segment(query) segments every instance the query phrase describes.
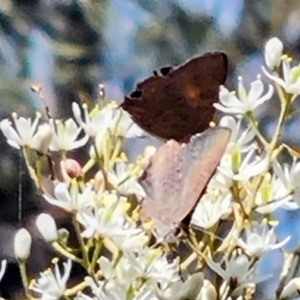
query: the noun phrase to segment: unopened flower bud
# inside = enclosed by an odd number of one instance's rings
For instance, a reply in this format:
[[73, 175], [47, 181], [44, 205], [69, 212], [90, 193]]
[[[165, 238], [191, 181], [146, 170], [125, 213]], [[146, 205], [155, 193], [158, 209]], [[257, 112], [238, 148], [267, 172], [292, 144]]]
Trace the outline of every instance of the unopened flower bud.
[[67, 182], [68, 180], [68, 176], [72, 178], [80, 177], [82, 174], [82, 169], [80, 165], [76, 160], [72, 159], [67, 159], [62, 161], [61, 160], [60, 166], [61, 164], [62, 173]]
[[280, 66], [282, 53], [283, 51], [283, 44], [277, 37], [273, 37], [266, 43], [265, 48], [265, 57], [266, 65], [271, 69], [273, 69]]
[[40, 233], [44, 239], [48, 242], [52, 242], [57, 240], [58, 238], [58, 234], [56, 224], [54, 219], [48, 214], [43, 213], [38, 216], [36, 221], [36, 225]]
[[16, 234], [14, 240], [14, 253], [17, 258], [21, 260], [25, 260], [29, 257], [31, 248], [32, 239], [30, 234], [26, 229], [22, 228]]

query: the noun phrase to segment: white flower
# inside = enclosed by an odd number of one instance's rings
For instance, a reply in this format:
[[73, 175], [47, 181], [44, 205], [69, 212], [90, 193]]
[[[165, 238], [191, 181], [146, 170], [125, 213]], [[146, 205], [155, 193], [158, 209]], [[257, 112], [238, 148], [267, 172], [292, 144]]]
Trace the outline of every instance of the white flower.
[[269, 158], [265, 155], [264, 157], [260, 156], [256, 156], [255, 149], [251, 149], [243, 158], [240, 150], [237, 145], [236, 147], [231, 149], [232, 154], [226, 154], [220, 163], [217, 174], [213, 178], [214, 181], [213, 186], [219, 189], [227, 190], [231, 188], [233, 181], [246, 181], [253, 177], [258, 175], [265, 171], [269, 163]]
[[[255, 136], [254, 132], [250, 128], [242, 129], [241, 126], [241, 119], [236, 120], [234, 117], [226, 116], [220, 120], [220, 126], [226, 127], [231, 130], [231, 136], [226, 151], [221, 160], [216, 173], [210, 181], [208, 185], [211, 188], [227, 191], [231, 188], [233, 180], [241, 180], [249, 177], [250, 178], [260, 173], [264, 169], [264, 165], [268, 161], [262, 160], [260, 165], [258, 161], [250, 162], [253, 158], [253, 153], [254, 152], [252, 142]], [[248, 173], [249, 169], [252, 172]], [[252, 154], [249, 154], [250, 151]]]
[[137, 274], [147, 279], [155, 280], [155, 281], [160, 283], [163, 289], [163, 286], [172, 282], [176, 282], [180, 280], [179, 271], [179, 260], [174, 258], [172, 262], [168, 261], [167, 255], [163, 253], [158, 249], [145, 249], [144, 253], [140, 251], [138, 256], [134, 254], [130, 253], [127, 256], [130, 266], [136, 270]]
[[247, 255], [241, 254], [243, 255], [236, 256], [232, 255], [229, 260], [225, 260], [225, 264], [224, 269], [219, 263], [215, 263], [212, 259], [207, 259], [207, 264], [213, 271], [219, 275], [225, 280], [224, 284], [231, 286], [233, 282], [235, 286], [232, 289], [239, 289], [248, 286], [249, 284], [261, 282], [265, 280], [271, 276], [269, 275], [259, 277], [255, 277], [254, 273], [256, 265], [253, 265], [253, 261], [248, 259]]
[[51, 119], [49, 122], [53, 132], [52, 140], [50, 146], [50, 151], [68, 151], [79, 148], [86, 144], [89, 138], [86, 134], [81, 139], [77, 139], [82, 129], [77, 126], [74, 120], [70, 118], [67, 121], [63, 122], [59, 120], [55, 120]]
[[[285, 189], [285, 193], [281, 191], [281, 194], [285, 194], [288, 199], [294, 198], [293, 199], [294, 202], [284, 203], [283, 207], [287, 209], [295, 209], [300, 207], [300, 196], [299, 192], [300, 186], [300, 162], [299, 162], [295, 159], [294, 158], [292, 166], [288, 166], [287, 164], [281, 165], [276, 161], [273, 164], [273, 168], [276, 175], [277, 175]], [[290, 194], [293, 193], [292, 195]]]
[[267, 224], [264, 223], [259, 225], [257, 224], [252, 224], [251, 228], [245, 228], [245, 241], [241, 238], [237, 239], [237, 245], [244, 249], [249, 256], [254, 256], [258, 257], [267, 252], [277, 249], [282, 248], [290, 239], [290, 237], [285, 238], [282, 242], [276, 243], [277, 239], [274, 232], [275, 229], [274, 225], [270, 230]]
[[231, 203], [231, 194], [225, 195], [220, 195], [216, 197], [212, 193], [208, 193], [203, 196], [198, 204], [192, 217], [191, 223], [195, 226], [207, 229], [211, 227], [218, 222], [222, 215], [228, 211], [230, 207]]
[[[124, 255], [119, 261], [117, 265], [112, 262], [107, 258], [103, 256], [102, 255], [98, 261], [101, 271], [102, 269], [103, 277], [107, 280], [108, 280], [107, 284], [108, 284], [112, 283], [112, 279], [113, 279], [120, 284], [128, 287], [131, 286], [129, 285], [134, 286], [134, 282], [136, 278], [140, 275], [130, 263], [128, 260], [127, 255]], [[92, 285], [92, 290], [95, 290]]]
[[273, 69], [280, 66], [282, 53], [283, 51], [283, 44], [277, 37], [273, 37], [266, 43], [265, 48], [265, 57], [266, 65], [271, 69]]
[[36, 225], [39, 231], [44, 239], [49, 242], [56, 241], [58, 238], [58, 234], [56, 225], [55, 221], [50, 214], [41, 213], [37, 218], [36, 223]]
[[88, 276], [85, 280], [89, 282], [89, 286], [92, 290], [94, 297], [88, 296], [80, 292], [74, 300], [128, 300], [128, 293], [130, 293], [130, 300], [160, 300], [155, 297], [154, 289], [146, 289], [144, 286], [137, 291], [135, 295], [131, 294], [134, 292], [132, 290], [128, 291], [129, 287], [123, 283], [121, 283], [114, 279], [110, 279], [109, 281], [103, 282], [98, 282], [96, 286], [95, 282]]
[[64, 272], [63, 276], [61, 275], [57, 260], [55, 260], [54, 263], [55, 267], [54, 268], [54, 274], [50, 269], [40, 274], [40, 278], [36, 281], [31, 289], [35, 292], [40, 294], [42, 300], [59, 300], [64, 293], [66, 289], [66, 284], [69, 278], [72, 265], [71, 260], [63, 263], [64, 268]]
[[95, 138], [98, 133], [107, 131], [111, 124], [113, 119], [113, 109], [116, 109], [116, 104], [110, 103], [106, 106], [100, 110], [98, 105], [94, 108], [89, 114], [87, 105], [83, 104], [82, 106], [84, 117], [82, 120], [81, 111], [79, 105], [75, 102], [73, 102], [72, 107], [74, 116], [79, 125], [80, 125], [88, 136]]
[[32, 239], [30, 234], [26, 229], [22, 228], [16, 234], [14, 240], [14, 253], [17, 258], [22, 260], [26, 260], [29, 257], [31, 248]]
[[15, 129], [12, 124], [8, 119], [1, 121], [0, 126], [1, 130], [6, 138], [8, 143], [13, 147], [17, 149], [26, 146], [31, 147], [32, 141], [37, 129], [38, 124], [41, 117], [41, 115], [37, 114], [35, 119], [32, 124], [31, 118], [26, 119], [23, 117], [18, 118], [17, 114], [13, 112], [12, 117]]
[[295, 159], [294, 158], [293, 163], [290, 167], [286, 164], [282, 165], [277, 162], [279, 161], [275, 161], [273, 164], [273, 168], [275, 173], [281, 180], [284, 185], [287, 189], [294, 190], [300, 186], [300, 162], [299, 162]]
[[43, 124], [39, 126], [38, 127], [37, 133], [34, 136], [31, 143], [31, 148], [34, 149], [40, 153], [46, 154], [48, 152], [49, 146], [51, 142], [52, 138], [52, 132], [51, 127], [47, 124]]
[[282, 67], [283, 79], [278, 76], [279, 75], [270, 74], [263, 66], [262, 69], [266, 76], [276, 83], [280, 85], [286, 92], [286, 93], [298, 95], [300, 94], [300, 63], [296, 66], [291, 68], [290, 64], [290, 60], [287, 56], [282, 59]]
[[135, 224], [128, 224], [126, 213], [126, 210], [128, 206], [127, 201], [124, 197], [118, 198], [117, 194], [107, 192], [102, 194], [102, 199], [98, 200], [101, 206], [94, 208], [85, 209], [80, 211], [77, 216], [77, 220], [82, 224], [85, 229], [82, 233], [82, 237], [90, 238], [93, 237], [106, 237], [113, 240], [113, 236], [117, 236], [120, 242], [120, 236], [125, 235], [129, 237], [132, 235], [139, 235], [141, 232], [139, 228], [136, 228]]
[[258, 213], [265, 214], [269, 214], [273, 212], [278, 208], [281, 207], [285, 209], [292, 210], [297, 209], [298, 205], [293, 201], [291, 201], [292, 197], [280, 178], [276, 174], [276, 170], [272, 175], [269, 173], [265, 174], [263, 181], [260, 186], [255, 198], [255, 203], [257, 207], [255, 209]]
[[[129, 195], [134, 194], [139, 200], [145, 197], [146, 195], [144, 190], [140, 184], [139, 185], [138, 178], [133, 174], [131, 174], [127, 164], [124, 162], [120, 162], [115, 164], [115, 166], [114, 170], [110, 170], [107, 174], [107, 180], [112, 184], [114, 188], [122, 194], [125, 195]], [[140, 175], [141, 174], [136, 174], [136, 175]]]
[[242, 119], [237, 120], [231, 116], [224, 116], [220, 121], [219, 126], [229, 128], [231, 131], [230, 139], [227, 148], [226, 152], [230, 152], [232, 148], [234, 145], [238, 145], [242, 153], [247, 152], [248, 152], [251, 147], [251, 142], [254, 140], [255, 136], [255, 132], [249, 128], [243, 129], [241, 125]]
[[73, 112], [76, 120], [84, 130], [87, 135], [94, 138], [100, 134], [102, 137], [108, 130], [115, 136], [129, 138], [143, 136], [144, 134], [143, 130], [138, 127], [132, 120], [127, 112], [120, 108], [114, 103], [111, 103], [101, 109], [97, 106], [89, 113], [86, 105], [83, 105], [82, 107], [84, 114], [84, 120], [82, 119], [80, 109], [78, 104], [74, 102], [72, 105]]
[[[172, 262], [160, 249], [151, 249], [147, 248], [143, 249], [138, 249], [132, 252], [125, 252], [119, 259], [117, 264], [102, 255], [98, 261], [102, 273], [103, 279], [96, 284], [90, 277], [85, 279], [96, 298], [86, 298], [86, 295], [80, 294], [77, 300], [106, 299], [126, 300], [129, 292], [131, 294], [130, 299], [140, 300], [179, 299], [178, 296], [182, 289], [183, 284], [179, 275], [179, 260], [175, 258]], [[189, 286], [197, 294], [201, 287], [198, 287], [200, 282], [193, 280], [193, 287]], [[185, 294], [189, 292], [187, 289]]]
[[127, 221], [119, 231], [115, 231], [114, 234], [110, 236], [111, 239], [114, 243], [120, 249], [124, 252], [129, 252], [140, 251], [145, 245], [149, 240], [149, 238], [147, 234], [141, 229], [136, 227], [128, 222]]
[[73, 190], [69, 191], [68, 185], [62, 182], [60, 182], [55, 185], [54, 192], [54, 198], [52, 195], [42, 194], [46, 201], [53, 205], [60, 207], [65, 210], [69, 212], [75, 212], [94, 204], [95, 198], [95, 193], [92, 188], [92, 185], [87, 184], [81, 193]]
[[254, 110], [268, 100], [273, 96], [274, 88], [272, 85], [270, 85], [267, 93], [263, 96], [264, 88], [263, 83], [259, 78], [251, 83], [251, 87], [248, 95], [243, 85], [242, 78], [239, 78], [238, 97], [232, 92], [230, 92], [224, 86], [220, 88], [219, 97], [220, 103], [213, 104], [218, 110], [228, 114], [241, 114], [243, 115]]

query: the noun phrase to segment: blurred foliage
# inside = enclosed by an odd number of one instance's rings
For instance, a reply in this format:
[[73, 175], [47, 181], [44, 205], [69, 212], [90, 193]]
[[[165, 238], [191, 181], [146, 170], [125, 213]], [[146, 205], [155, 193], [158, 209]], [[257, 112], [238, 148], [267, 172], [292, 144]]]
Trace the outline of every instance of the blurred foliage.
[[[260, 71], [262, 48], [266, 40], [274, 35], [282, 39], [288, 52], [299, 58], [300, 46], [300, 6], [296, 0], [214, 0], [164, 0], [5, 0], [1, 0], [0, 11], [0, 89], [1, 117], [7, 117], [13, 110], [22, 115], [33, 115], [33, 106], [42, 107], [39, 97], [30, 90], [31, 84], [38, 82], [42, 84], [46, 104], [55, 117], [65, 117], [69, 115], [72, 101], [96, 101], [99, 82], [108, 82], [106, 94], [116, 96], [122, 102], [122, 94], [132, 90], [136, 82], [151, 73], [154, 69], [170, 64], [180, 63], [191, 56], [213, 50], [222, 50], [228, 53], [231, 65], [228, 84], [233, 85], [234, 70], [245, 77], [245, 81], [253, 80], [256, 73]], [[12, 190], [17, 191], [16, 184], [13, 180], [1, 180], [0, 189], [1, 198], [9, 198], [11, 205], [6, 201], [2, 202], [13, 216], [16, 209], [16, 193], [12, 194]], [[2, 168], [0, 179], [4, 176], [3, 168], [7, 168], [7, 157], [12, 156], [11, 148], [4, 148], [1, 140], [1, 149], [6, 152], [0, 157]], [[19, 160], [13, 157], [8, 168], [13, 171], [19, 169]], [[274, 101], [265, 113], [272, 114], [272, 110], [277, 110]], [[194, 2], [194, 9], [188, 8], [184, 3]], [[228, 26], [228, 22], [233, 20], [236, 15], [236, 24]]]
[[[207, 1], [194, 2], [195, 10], [188, 9], [181, 1], [169, 0], [164, 1], [140, 0], [124, 1], [86, 0], [18, 0], [14, 1], [2, 0], [0, 10], [0, 64], [2, 71], [0, 75], [0, 94], [2, 105], [2, 116], [13, 110], [24, 113], [28, 104], [37, 99], [29, 89], [30, 84], [39, 78], [33, 78], [32, 65], [40, 63], [30, 51], [39, 32], [47, 41], [36, 51], [50, 50], [52, 60], [44, 72], [49, 72], [49, 86], [43, 87], [54, 93], [47, 93], [47, 104], [57, 116], [68, 115], [71, 101], [96, 99], [98, 83], [119, 76], [118, 81], [127, 92], [134, 86], [134, 82], [143, 74], [162, 65], [179, 63], [193, 55], [216, 49], [222, 49], [228, 53], [233, 67], [261, 49], [267, 38], [275, 34], [284, 39], [285, 35], [289, 37], [288, 43], [291, 52], [298, 50], [300, 33], [298, 27], [292, 27], [291, 21], [300, 10], [296, 1], [265, 0], [245, 1], [240, 0], [220, 1], [212, 1], [209, 6]], [[131, 47], [123, 57], [127, 59], [121, 63], [107, 60], [114, 50], [106, 44], [113, 40], [111, 27], [118, 28], [118, 36], [130, 34], [130, 29], [134, 34], [129, 41]], [[227, 22], [233, 13], [241, 7], [237, 23], [231, 30], [224, 32], [226, 18], [222, 14], [222, 10], [227, 12], [229, 5], [231, 10], [227, 17]], [[113, 12], [116, 8], [122, 11], [124, 6], [124, 16], [132, 20], [131, 24], [121, 18], [116, 18]], [[117, 51], [124, 46], [121, 42], [113, 46]], [[134, 7], [135, 13], [126, 10], [125, 6]], [[144, 20], [137, 22], [139, 12]], [[54, 112], [58, 102], [58, 112]], [[124, 65], [126, 70], [122, 70]]]

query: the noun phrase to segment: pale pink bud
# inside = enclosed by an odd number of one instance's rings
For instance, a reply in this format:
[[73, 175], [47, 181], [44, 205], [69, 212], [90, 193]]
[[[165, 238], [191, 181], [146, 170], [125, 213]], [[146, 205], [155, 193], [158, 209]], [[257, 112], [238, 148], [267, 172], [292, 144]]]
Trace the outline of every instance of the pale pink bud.
[[80, 165], [76, 160], [72, 159], [68, 159], [61, 161], [61, 165], [62, 173], [65, 179], [66, 179], [69, 177], [74, 178], [82, 176], [82, 169]]
[[40, 233], [44, 239], [48, 242], [52, 242], [57, 240], [58, 238], [58, 234], [56, 225], [55, 221], [50, 214], [41, 213], [37, 218], [36, 223], [36, 225]]
[[17, 258], [22, 260], [26, 260], [29, 257], [31, 248], [32, 239], [30, 234], [26, 229], [22, 228], [16, 234], [14, 240], [14, 253]]

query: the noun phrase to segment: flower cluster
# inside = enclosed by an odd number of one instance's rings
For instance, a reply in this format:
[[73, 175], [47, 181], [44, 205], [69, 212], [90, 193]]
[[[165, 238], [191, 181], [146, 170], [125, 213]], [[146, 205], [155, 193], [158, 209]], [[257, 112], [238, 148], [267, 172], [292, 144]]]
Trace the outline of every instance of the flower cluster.
[[[177, 223], [167, 237], [159, 236], [153, 222], [144, 219], [141, 214], [141, 205], [148, 197], [139, 180], [156, 150], [149, 146], [133, 163], [129, 161], [125, 145], [132, 138], [140, 138], [145, 134], [132, 120], [128, 114], [115, 103], [100, 103], [90, 110], [87, 105], [72, 104], [74, 118], [63, 121], [55, 119], [43, 120], [42, 115], [38, 113], [34, 119], [20, 117], [14, 112], [11, 118], [1, 121], [0, 127], [9, 144], [22, 152], [30, 174], [36, 185], [42, 192], [44, 201], [63, 210], [69, 215], [78, 246], [74, 249], [69, 242], [67, 229], [59, 228], [54, 218], [44, 212], [36, 218], [36, 226], [44, 240], [59, 254], [60, 259], [54, 257], [52, 266], [33, 279], [29, 276], [26, 265], [30, 252], [32, 240], [30, 233], [24, 228], [16, 233], [14, 247], [15, 255], [19, 263], [25, 292], [28, 299], [58, 300], [63, 299], [86, 300], [106, 300], [212, 299], [254, 299], [258, 293], [257, 286], [273, 276], [269, 272], [261, 272], [262, 257], [268, 257], [269, 252], [279, 249], [285, 254], [282, 260], [283, 270], [272, 295], [268, 295], [267, 299], [291, 299], [299, 293], [300, 285], [299, 252], [287, 253], [285, 247], [291, 236], [278, 238], [276, 228], [277, 224], [275, 210], [297, 210], [300, 205], [300, 166], [295, 150], [282, 143], [280, 138], [284, 124], [295, 112], [292, 105], [300, 92], [300, 65], [294, 66], [293, 60], [283, 53], [283, 45], [278, 38], [272, 38], [265, 45], [265, 64], [260, 75], [251, 83], [249, 90], [244, 86], [243, 79], [239, 79], [236, 92], [220, 86], [219, 102], [214, 106], [224, 115], [218, 125], [231, 129], [231, 136], [227, 148], [204, 194], [191, 214], [190, 226], [180, 236]], [[281, 107], [272, 138], [265, 137], [255, 112], [263, 105], [268, 105], [278, 97]], [[69, 151], [84, 149], [88, 149], [88, 159], [83, 166], [74, 158], [70, 158]], [[79, 264], [85, 272], [75, 282], [71, 280], [73, 264]], [[60, 159], [55, 170], [49, 166], [49, 159], [54, 155]], [[0, 279], [5, 271], [6, 261], [2, 261]], [[283, 152], [289, 156], [291, 163], [282, 160]]]

